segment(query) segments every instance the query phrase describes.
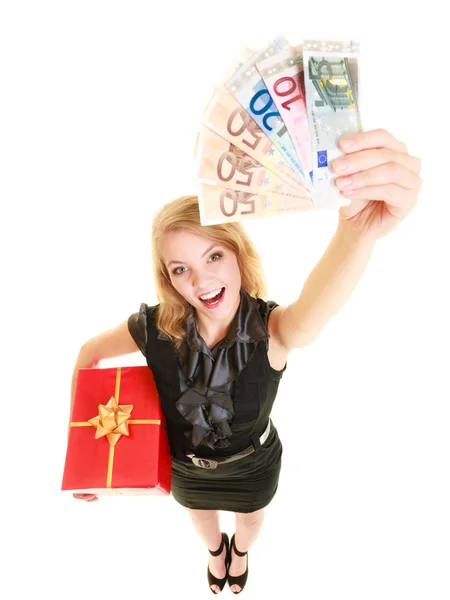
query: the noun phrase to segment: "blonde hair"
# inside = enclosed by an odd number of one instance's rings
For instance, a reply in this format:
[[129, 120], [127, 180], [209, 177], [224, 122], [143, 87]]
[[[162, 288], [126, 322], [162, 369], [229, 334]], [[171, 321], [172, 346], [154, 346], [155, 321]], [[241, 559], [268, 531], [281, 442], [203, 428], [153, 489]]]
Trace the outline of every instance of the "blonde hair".
[[169, 337], [178, 350], [185, 338], [184, 324], [194, 313], [194, 309], [173, 287], [161, 253], [163, 236], [169, 232], [184, 230], [221, 244], [236, 255], [241, 277], [241, 289], [253, 297], [267, 299], [267, 287], [261, 259], [246, 231], [240, 223], [236, 222], [205, 226], [201, 225], [197, 196], [184, 196], [164, 205], [154, 216], [152, 227], [152, 254], [155, 292], [160, 305], [156, 325], [158, 330]]

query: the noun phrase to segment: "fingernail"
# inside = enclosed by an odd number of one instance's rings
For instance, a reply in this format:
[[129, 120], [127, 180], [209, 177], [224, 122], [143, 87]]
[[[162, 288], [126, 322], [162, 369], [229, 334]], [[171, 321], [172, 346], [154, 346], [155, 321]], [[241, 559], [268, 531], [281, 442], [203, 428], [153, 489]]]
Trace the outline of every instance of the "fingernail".
[[343, 159], [338, 159], [334, 161], [333, 161], [331, 166], [335, 172], [341, 172], [347, 169], [348, 167], [348, 161]]
[[336, 180], [336, 185], [340, 188], [346, 187], [350, 186], [352, 182], [352, 178], [350, 177], [341, 177], [337, 179]]
[[355, 146], [355, 140], [351, 138], [347, 139], [345, 139], [339, 142], [339, 146], [345, 151], [347, 151], [351, 149]]

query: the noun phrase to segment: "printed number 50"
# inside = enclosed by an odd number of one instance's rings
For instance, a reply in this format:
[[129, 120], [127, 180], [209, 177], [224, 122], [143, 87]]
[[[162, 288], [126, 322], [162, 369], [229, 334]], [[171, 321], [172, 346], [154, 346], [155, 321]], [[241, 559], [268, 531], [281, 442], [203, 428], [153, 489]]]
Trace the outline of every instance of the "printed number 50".
[[[254, 195], [246, 192], [231, 190], [233, 189], [225, 189], [221, 191], [220, 202], [220, 208], [223, 215], [228, 217], [232, 217], [237, 213], [238, 204], [248, 205], [251, 210], [245, 211], [240, 211], [240, 215], [255, 214], [255, 204]], [[230, 204], [226, 201], [231, 201], [232, 205], [232, 210], [227, 212], [225, 204]]]

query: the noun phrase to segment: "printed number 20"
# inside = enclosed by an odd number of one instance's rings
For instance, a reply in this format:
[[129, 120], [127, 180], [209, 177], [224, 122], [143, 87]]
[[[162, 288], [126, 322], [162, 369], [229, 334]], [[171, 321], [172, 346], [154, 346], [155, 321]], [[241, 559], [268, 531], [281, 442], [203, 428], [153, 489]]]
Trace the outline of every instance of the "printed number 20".
[[[254, 115], [264, 115], [262, 122], [264, 126], [268, 131], [272, 131], [273, 128], [268, 124], [268, 120], [272, 117], [280, 118], [280, 113], [276, 111], [267, 112], [273, 103], [272, 97], [267, 89], [262, 89], [257, 92], [252, 98], [250, 102], [250, 109]], [[260, 110], [256, 108], [256, 102], [265, 95], [269, 96], [268, 97], [267, 101]]]

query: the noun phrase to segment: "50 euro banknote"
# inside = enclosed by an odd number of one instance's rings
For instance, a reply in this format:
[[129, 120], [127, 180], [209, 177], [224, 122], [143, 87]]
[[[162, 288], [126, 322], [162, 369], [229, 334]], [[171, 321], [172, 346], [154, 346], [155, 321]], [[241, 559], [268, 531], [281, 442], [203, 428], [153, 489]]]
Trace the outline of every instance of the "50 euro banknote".
[[202, 124], [229, 142], [242, 150], [273, 173], [293, 185], [303, 187], [301, 179], [294, 171], [271, 140], [266, 135], [255, 121], [229, 91], [222, 85], [216, 88], [212, 97], [205, 110], [202, 120]]
[[362, 131], [358, 100], [359, 92], [359, 43], [355, 42], [308, 40], [303, 45], [303, 53], [306, 101], [311, 138], [313, 165], [313, 178], [314, 184], [313, 201], [316, 206], [323, 208], [338, 208], [351, 202], [344, 198], [334, 184], [335, 175], [330, 166], [331, 162], [343, 154], [336, 145], [342, 136]]
[[207, 128], [203, 127], [198, 134], [195, 154], [196, 158], [196, 172], [198, 180], [203, 183], [223, 188], [227, 188], [266, 195], [274, 194], [278, 197], [286, 193], [303, 199], [307, 194], [303, 186], [294, 186], [280, 178], [255, 159], [233, 144]]
[[202, 225], [210, 225], [231, 222], [243, 221], [251, 219], [268, 217], [313, 210], [315, 207], [309, 196], [302, 197], [297, 194], [286, 193], [282, 194], [273, 193], [269, 194], [261, 194], [218, 187], [200, 183], [200, 188], [198, 192], [200, 219]]

